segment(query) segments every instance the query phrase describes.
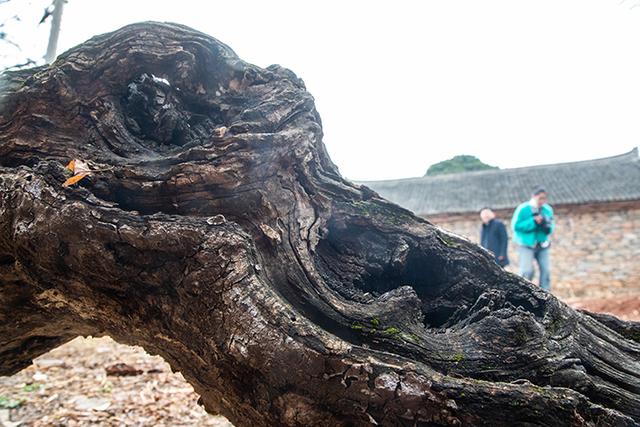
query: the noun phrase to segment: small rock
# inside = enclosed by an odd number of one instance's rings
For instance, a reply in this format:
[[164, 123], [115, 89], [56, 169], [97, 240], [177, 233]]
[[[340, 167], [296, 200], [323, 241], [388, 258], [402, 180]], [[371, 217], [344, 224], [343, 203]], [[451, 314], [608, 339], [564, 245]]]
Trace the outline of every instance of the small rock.
[[143, 371], [125, 363], [116, 363], [105, 368], [106, 374], [109, 376], [133, 376], [141, 374]]

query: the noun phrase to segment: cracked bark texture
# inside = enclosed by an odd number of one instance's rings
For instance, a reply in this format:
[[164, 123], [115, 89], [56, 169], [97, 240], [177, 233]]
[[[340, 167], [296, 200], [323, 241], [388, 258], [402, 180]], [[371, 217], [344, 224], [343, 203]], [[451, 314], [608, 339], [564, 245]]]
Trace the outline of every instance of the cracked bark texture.
[[[500, 269], [484, 250], [341, 178], [324, 149], [320, 119], [311, 96], [294, 73], [277, 65], [263, 69], [240, 60], [229, 47], [202, 33], [174, 24], [142, 23], [94, 38], [62, 55], [50, 66], [4, 74], [0, 99], [0, 375], [10, 375], [29, 365], [33, 358], [79, 335], [109, 335], [120, 342], [142, 346], [151, 353], [161, 355], [195, 387], [207, 411], [223, 414], [237, 425], [450, 425], [631, 426], [640, 423], [640, 326], [611, 317], [578, 312], [522, 279]], [[98, 171], [68, 189], [61, 186], [71, 173], [63, 167], [71, 158], [86, 160]]]

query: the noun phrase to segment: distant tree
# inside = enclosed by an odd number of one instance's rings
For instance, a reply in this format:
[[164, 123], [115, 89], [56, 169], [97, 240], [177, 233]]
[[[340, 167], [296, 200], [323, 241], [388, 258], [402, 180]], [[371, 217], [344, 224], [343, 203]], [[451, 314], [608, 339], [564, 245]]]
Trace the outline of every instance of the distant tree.
[[471, 155], [457, 155], [450, 159], [431, 165], [428, 169], [425, 176], [430, 176], [444, 174], [456, 173], [468, 171], [473, 171], [491, 169], [498, 169], [498, 167], [485, 164], [476, 157]]

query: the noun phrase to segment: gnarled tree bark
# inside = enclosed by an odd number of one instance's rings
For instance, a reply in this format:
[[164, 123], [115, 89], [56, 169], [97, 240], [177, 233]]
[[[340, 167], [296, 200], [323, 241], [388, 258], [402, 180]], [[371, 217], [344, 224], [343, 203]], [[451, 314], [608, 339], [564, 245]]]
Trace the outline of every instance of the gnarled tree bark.
[[[522, 279], [500, 269], [482, 249], [341, 178], [323, 147], [321, 122], [311, 96], [294, 73], [276, 65], [262, 69], [240, 60], [227, 46], [210, 37], [175, 24], [144, 23], [99, 36], [62, 55], [50, 66], [5, 74], [0, 102], [0, 374], [9, 375], [29, 365], [33, 358], [79, 335], [107, 335], [162, 356], [194, 386], [207, 410], [225, 415], [237, 425], [636, 425], [640, 420], [640, 329], [637, 324], [576, 311]], [[82, 159], [95, 171], [72, 187], [61, 186], [71, 173], [63, 166], [71, 159]]]

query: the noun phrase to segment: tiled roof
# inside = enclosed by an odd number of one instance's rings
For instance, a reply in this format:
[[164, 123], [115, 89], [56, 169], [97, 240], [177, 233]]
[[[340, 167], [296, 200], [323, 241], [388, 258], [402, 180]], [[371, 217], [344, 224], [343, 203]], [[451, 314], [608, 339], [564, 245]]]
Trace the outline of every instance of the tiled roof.
[[460, 213], [477, 211], [486, 206], [494, 209], [511, 208], [529, 198], [533, 189], [540, 185], [548, 191], [550, 204], [554, 205], [617, 201], [640, 200], [640, 160], [637, 147], [630, 152], [613, 157], [584, 161], [508, 169], [469, 172], [396, 180], [359, 182], [377, 192], [383, 197], [418, 214]]

